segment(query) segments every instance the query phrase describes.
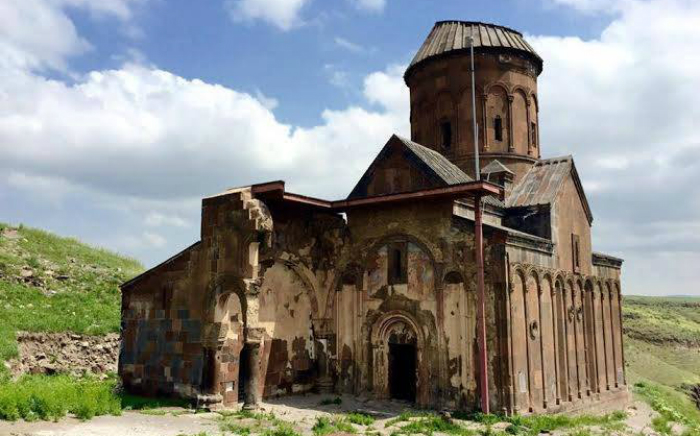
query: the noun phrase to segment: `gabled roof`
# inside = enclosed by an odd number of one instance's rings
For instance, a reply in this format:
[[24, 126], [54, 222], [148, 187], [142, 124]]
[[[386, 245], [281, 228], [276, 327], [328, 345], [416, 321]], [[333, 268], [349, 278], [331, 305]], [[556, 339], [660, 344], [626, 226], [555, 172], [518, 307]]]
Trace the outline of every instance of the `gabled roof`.
[[486, 174], [503, 173], [503, 172], [507, 173], [514, 174], [511, 170], [504, 165], [498, 160], [493, 160], [481, 170], [481, 174]]
[[479, 22], [461, 21], [441, 21], [436, 23], [428, 36], [414, 57], [406, 72], [404, 77], [408, 76], [411, 70], [417, 65], [429, 59], [461, 51], [469, 50], [469, 37], [474, 37], [474, 50], [498, 50], [521, 54], [529, 57], [535, 61], [538, 67], [538, 75], [542, 68], [542, 59], [528, 43], [520, 32], [503, 26]]
[[430, 179], [434, 181], [437, 186], [447, 186], [471, 182], [474, 180], [465, 173], [441, 154], [433, 150], [414, 142], [394, 134], [388, 141], [368, 168], [348, 197], [349, 198], [355, 198], [361, 195], [362, 187], [366, 185], [371, 179], [379, 163], [389, 156], [394, 147], [400, 147], [405, 150], [407, 158], [421, 170]]
[[566, 179], [570, 174], [575, 185], [589, 222], [592, 223], [593, 217], [580, 180], [574, 164], [573, 157], [569, 156], [540, 160], [528, 171], [520, 182], [509, 195], [506, 201], [506, 207], [511, 208], [553, 204]]

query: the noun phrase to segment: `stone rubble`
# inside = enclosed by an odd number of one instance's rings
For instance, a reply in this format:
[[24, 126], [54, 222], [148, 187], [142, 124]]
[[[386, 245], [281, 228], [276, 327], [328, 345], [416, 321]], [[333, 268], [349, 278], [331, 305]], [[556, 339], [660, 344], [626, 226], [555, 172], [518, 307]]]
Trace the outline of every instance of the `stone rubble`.
[[8, 361], [10, 369], [14, 376], [19, 376], [23, 374], [44, 374], [67, 373], [75, 375], [82, 375], [88, 373], [100, 375], [116, 372], [119, 349], [119, 335], [114, 333], [103, 336], [92, 336], [69, 333], [40, 333], [20, 332], [17, 336], [19, 358]]

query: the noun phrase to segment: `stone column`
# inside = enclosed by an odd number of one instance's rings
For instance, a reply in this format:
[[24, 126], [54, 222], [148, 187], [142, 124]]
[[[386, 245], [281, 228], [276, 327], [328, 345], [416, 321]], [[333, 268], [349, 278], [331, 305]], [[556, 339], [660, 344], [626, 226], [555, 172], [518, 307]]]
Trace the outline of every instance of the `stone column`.
[[243, 408], [246, 410], [253, 410], [258, 408], [261, 400], [261, 385], [264, 381], [261, 378], [260, 363], [260, 348], [262, 343], [263, 333], [262, 329], [250, 328], [246, 330], [246, 336], [245, 345], [248, 349], [247, 358], [247, 362], [240, 362], [248, 367], [248, 379], [246, 385], [244, 386], [245, 396]]
[[507, 96], [508, 104], [508, 151], [511, 152], [515, 151], [514, 137], [513, 109], [514, 95], [510, 94]]
[[488, 127], [488, 121], [487, 110], [488, 94], [484, 93], [483, 92], [481, 101], [482, 105], [482, 133], [483, 131], [482, 137], [483, 145], [482, 150], [487, 152], [489, 148]]

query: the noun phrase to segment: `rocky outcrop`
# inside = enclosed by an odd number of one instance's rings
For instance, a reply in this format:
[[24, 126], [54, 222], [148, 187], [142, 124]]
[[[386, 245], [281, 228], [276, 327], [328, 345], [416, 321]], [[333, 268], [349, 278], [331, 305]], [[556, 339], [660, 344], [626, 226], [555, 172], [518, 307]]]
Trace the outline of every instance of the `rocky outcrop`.
[[32, 333], [22, 332], [17, 335], [19, 357], [8, 362], [11, 372], [16, 376], [29, 373], [34, 374], [44, 374], [67, 373], [77, 375], [89, 373], [103, 375], [112, 372], [116, 372], [119, 349], [119, 335], [115, 333], [104, 336], [91, 336], [68, 333]]

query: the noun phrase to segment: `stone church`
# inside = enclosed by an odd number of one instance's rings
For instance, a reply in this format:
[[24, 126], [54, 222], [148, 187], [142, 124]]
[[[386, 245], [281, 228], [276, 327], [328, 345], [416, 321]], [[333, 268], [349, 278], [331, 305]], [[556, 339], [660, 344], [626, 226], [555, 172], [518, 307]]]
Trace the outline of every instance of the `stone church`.
[[[285, 191], [285, 182], [277, 181], [233, 189], [202, 199], [201, 240], [122, 286], [122, 342], [118, 369], [125, 388], [134, 393], [185, 397], [209, 406], [255, 405], [260, 399], [308, 392], [347, 393], [369, 398], [407, 400], [418, 407], [475, 410], [481, 406], [480, 359], [484, 358], [489, 395], [483, 395], [492, 411], [523, 414], [574, 410], [602, 404], [621, 407], [628, 399], [621, 321], [620, 259], [593, 251], [591, 239], [593, 216], [572, 156], [542, 159], [537, 81], [544, 62], [519, 32], [502, 26], [473, 22], [437, 22], [404, 74], [410, 93], [411, 140], [392, 135], [345, 200], [327, 201]], [[484, 301], [485, 346], [480, 345], [478, 324], [480, 301]], [[474, 50], [476, 111], [472, 107], [470, 43]], [[480, 174], [476, 174], [474, 137], [478, 138]], [[478, 275], [477, 259], [483, 259], [484, 273]]]

